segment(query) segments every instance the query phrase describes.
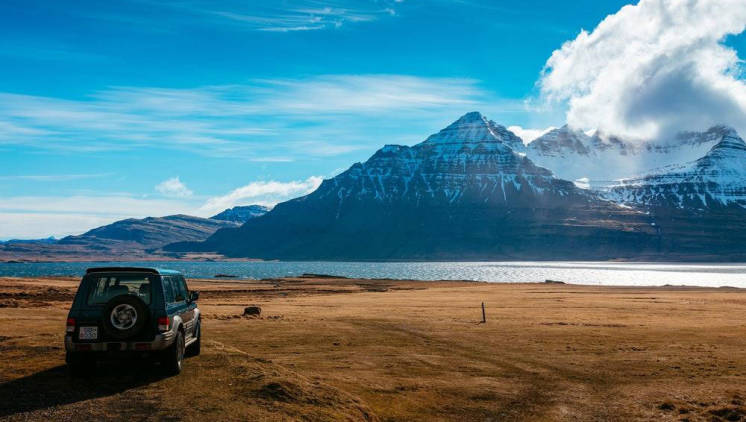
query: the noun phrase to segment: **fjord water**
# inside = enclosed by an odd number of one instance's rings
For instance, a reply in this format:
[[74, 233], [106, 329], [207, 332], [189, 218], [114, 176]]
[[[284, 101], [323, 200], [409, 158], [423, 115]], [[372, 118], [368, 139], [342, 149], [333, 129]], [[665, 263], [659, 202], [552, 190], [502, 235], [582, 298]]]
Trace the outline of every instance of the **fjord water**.
[[276, 262], [222, 262], [150, 261], [146, 262], [57, 262], [35, 263], [0, 263], [0, 276], [81, 276], [87, 267], [114, 266], [157, 267], [178, 270], [193, 278], [211, 278], [218, 274], [234, 275], [238, 278], [258, 279], [301, 275], [307, 273], [363, 278], [413, 279], [426, 281], [439, 280], [472, 280], [492, 282], [543, 282], [548, 279], [574, 284], [646, 286], [679, 285], [717, 287], [723, 286], [746, 287], [746, 264], [643, 263], [577, 262]]

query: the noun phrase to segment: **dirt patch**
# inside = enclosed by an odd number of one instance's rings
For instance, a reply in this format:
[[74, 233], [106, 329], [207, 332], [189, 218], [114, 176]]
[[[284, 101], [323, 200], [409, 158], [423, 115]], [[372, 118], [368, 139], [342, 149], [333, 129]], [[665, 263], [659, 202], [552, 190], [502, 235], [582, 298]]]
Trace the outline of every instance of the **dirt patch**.
[[725, 421], [742, 421], [746, 416], [746, 410], [742, 407], [723, 407], [725, 408], [714, 409], [709, 411], [709, 413]]
[[0, 292], [0, 301], [7, 300], [17, 300], [40, 301], [70, 301], [74, 298], [75, 292], [69, 290], [50, 287], [45, 289], [29, 289], [17, 292], [9, 291]]
[[621, 324], [610, 324], [588, 323], [566, 322], [543, 322], [539, 325], [554, 326], [571, 326], [592, 327], [617, 328], [623, 328], [628, 326]]

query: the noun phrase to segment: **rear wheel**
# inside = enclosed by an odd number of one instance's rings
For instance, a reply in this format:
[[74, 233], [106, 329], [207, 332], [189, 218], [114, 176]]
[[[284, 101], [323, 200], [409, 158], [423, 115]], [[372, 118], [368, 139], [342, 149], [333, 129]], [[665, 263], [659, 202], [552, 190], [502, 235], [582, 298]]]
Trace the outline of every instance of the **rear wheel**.
[[201, 323], [198, 322], [195, 329], [195, 336], [196, 340], [187, 348], [186, 352], [186, 356], [190, 357], [194, 356], [198, 356], [200, 354], [201, 340]]
[[171, 346], [170, 346], [165, 350], [165, 354], [162, 360], [162, 364], [166, 373], [170, 375], [178, 375], [182, 370], [185, 348], [185, 340], [182, 332], [178, 330], [176, 338]]

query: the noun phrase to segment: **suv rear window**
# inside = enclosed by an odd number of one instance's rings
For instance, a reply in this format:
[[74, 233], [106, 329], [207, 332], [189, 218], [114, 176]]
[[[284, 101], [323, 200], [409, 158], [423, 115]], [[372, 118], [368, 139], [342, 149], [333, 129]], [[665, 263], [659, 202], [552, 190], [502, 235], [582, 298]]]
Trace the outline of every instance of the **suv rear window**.
[[150, 304], [151, 290], [151, 280], [149, 275], [125, 274], [117, 275], [108, 274], [106, 275], [100, 275], [90, 276], [91, 280], [89, 282], [91, 286], [87, 301], [88, 305], [106, 304], [112, 298], [116, 296], [127, 294], [139, 297], [146, 304]]

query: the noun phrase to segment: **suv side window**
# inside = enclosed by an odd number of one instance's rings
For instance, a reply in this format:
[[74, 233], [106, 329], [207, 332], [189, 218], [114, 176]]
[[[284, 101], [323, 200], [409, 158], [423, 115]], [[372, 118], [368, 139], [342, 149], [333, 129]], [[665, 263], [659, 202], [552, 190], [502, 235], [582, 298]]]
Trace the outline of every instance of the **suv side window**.
[[172, 278], [168, 276], [161, 276], [162, 280], [165, 298], [165, 303], [171, 303], [175, 302], [175, 296], [173, 282]]
[[181, 276], [172, 277], [174, 284], [174, 289], [176, 293], [176, 301], [185, 301], [188, 297], [188, 293], [185, 282], [184, 278]]

